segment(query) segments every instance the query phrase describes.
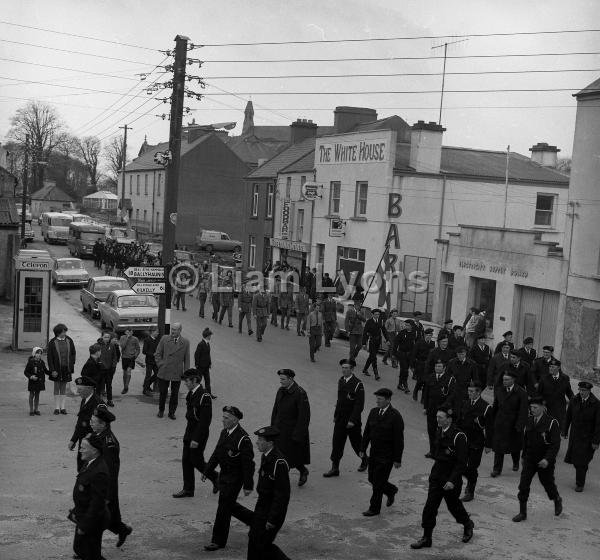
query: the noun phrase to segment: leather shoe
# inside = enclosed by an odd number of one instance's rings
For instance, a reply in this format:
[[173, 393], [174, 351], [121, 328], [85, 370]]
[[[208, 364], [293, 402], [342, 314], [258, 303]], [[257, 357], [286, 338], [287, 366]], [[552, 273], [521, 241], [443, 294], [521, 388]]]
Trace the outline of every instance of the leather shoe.
[[520, 513], [513, 517], [512, 520], [514, 522], [520, 522], [526, 520], [527, 518], [526, 514], [525, 514], [521, 512]]
[[554, 500], [555, 508], [555, 516], [558, 516], [562, 514], [563, 508], [562, 498], [559, 497]]
[[367, 458], [366, 456], [362, 458], [361, 463], [357, 470], [359, 472], [363, 472], [367, 470], [368, 466], [368, 456]]
[[410, 547], [413, 549], [430, 548], [432, 545], [432, 539], [424, 536], [414, 543], [411, 543]]
[[474, 498], [474, 494], [470, 492], [465, 492], [461, 500], [464, 503], [472, 501]]
[[306, 484], [308, 476], [308, 472], [307, 470], [303, 472], [300, 475], [298, 482], [298, 486], [300, 487]]
[[118, 536], [118, 540], [116, 544], [117, 547], [121, 547], [125, 542], [127, 538], [132, 532], [132, 527], [130, 526], [125, 525], [125, 528], [121, 531], [119, 532]]
[[519, 470], [519, 465], [518, 463], [514, 463], [512, 467], [512, 469], [515, 473], [516, 472]]
[[425, 458], [432, 459], [434, 458], [432, 453], [430, 452], [429, 452], [425, 454]]
[[340, 473], [338, 469], [333, 469], [333, 468], [328, 471], [324, 473], [323, 472], [323, 477], [328, 478], [332, 477], [336, 477], [340, 475]]
[[157, 417], [162, 418], [164, 417], [164, 412], [162, 411], [160, 411], [157, 413]]
[[369, 509], [361, 514], [364, 516], [369, 517], [379, 515], [379, 512], [374, 511], [370, 509]]
[[387, 496], [386, 506], [388, 507], [392, 506], [395, 500], [395, 496], [397, 492], [397, 490], [391, 494]]
[[474, 522], [470, 519], [468, 523], [464, 525], [464, 531], [463, 535], [462, 540], [463, 543], [467, 543], [471, 540], [473, 536]]
[[215, 543], [211, 542], [210, 544], [204, 546], [204, 550], [209, 551], [215, 551], [224, 547]]
[[496, 478], [496, 477], [500, 476], [501, 473], [498, 471], [492, 471], [490, 475], [492, 478]]
[[153, 393], [150, 390], [146, 389], [142, 391], [144, 396], [153, 397]]
[[175, 498], [179, 498], [192, 497], [194, 496], [194, 493], [183, 490], [180, 491], [172, 495], [174, 499]]
[[174, 413], [169, 413], [168, 416], [169, 419], [176, 420], [176, 417]]
[[583, 492], [583, 486], [579, 486], [579, 485], [575, 487], [575, 492]]

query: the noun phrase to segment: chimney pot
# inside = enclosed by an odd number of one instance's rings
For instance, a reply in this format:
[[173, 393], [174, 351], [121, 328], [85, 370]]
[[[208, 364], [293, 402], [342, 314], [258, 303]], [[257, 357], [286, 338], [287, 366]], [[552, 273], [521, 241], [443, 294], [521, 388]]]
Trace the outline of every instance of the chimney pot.
[[561, 150], [556, 147], [558, 146], [550, 145], [545, 142], [539, 142], [528, 150], [531, 152], [531, 161], [535, 162], [542, 166], [555, 168], [558, 163], [558, 154]]

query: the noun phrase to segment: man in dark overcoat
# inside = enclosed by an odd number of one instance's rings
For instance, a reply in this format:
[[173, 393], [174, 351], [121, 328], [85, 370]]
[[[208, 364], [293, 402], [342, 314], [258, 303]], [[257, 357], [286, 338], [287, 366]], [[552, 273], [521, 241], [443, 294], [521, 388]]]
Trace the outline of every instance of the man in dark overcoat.
[[435, 368], [435, 363], [440, 359], [446, 366], [450, 360], [455, 357], [455, 352], [449, 348], [449, 339], [443, 336], [441, 337], [438, 336], [437, 345], [429, 354], [426, 366], [426, 371], [427, 375], [433, 373]]
[[535, 389], [537, 389], [537, 384], [539, 384], [540, 379], [544, 377], [549, 374], [549, 369], [550, 363], [553, 358], [554, 347], [549, 345], [545, 345], [542, 350], [542, 356], [539, 357], [533, 360], [533, 363], [531, 367], [531, 372], [534, 382]]
[[561, 363], [557, 358], [552, 358], [549, 367], [549, 375], [542, 377], [539, 382], [537, 390], [537, 394], [544, 399], [548, 414], [557, 420], [561, 429], [564, 427], [566, 412], [566, 407], [568, 403], [574, 396], [571, 386], [570, 377], [560, 370]]
[[211, 387], [210, 369], [212, 365], [210, 341], [213, 333], [207, 326], [202, 332], [202, 339], [197, 346], [194, 355], [194, 359], [195, 367], [200, 375], [200, 380], [204, 379], [206, 391], [214, 398]]
[[580, 381], [578, 384], [579, 394], [570, 400], [567, 410], [563, 430], [563, 438], [569, 437], [568, 447], [565, 457], [565, 462], [574, 466], [576, 474], [576, 492], [582, 492], [585, 484], [588, 466], [600, 444], [600, 400], [591, 392], [593, 385], [587, 381]]
[[519, 348], [516, 352], [520, 357], [522, 361], [526, 363], [531, 368], [535, 359], [537, 355], [536, 350], [533, 348], [534, 340], [532, 337], [526, 337], [523, 341], [523, 347]]
[[508, 342], [504, 342], [501, 346], [501, 351], [493, 355], [488, 365], [487, 380], [487, 387], [491, 389], [502, 386], [502, 377], [505, 370], [509, 368], [510, 364], [510, 356], [511, 348]]
[[496, 477], [501, 474], [504, 461], [504, 455], [510, 453], [513, 461], [513, 471], [518, 471], [520, 454], [522, 446], [522, 436], [528, 413], [528, 397], [526, 391], [515, 383], [515, 373], [507, 368], [502, 376], [502, 387], [495, 387], [493, 409], [494, 421], [493, 425], [492, 448], [494, 452], [494, 462], [491, 476]]
[[306, 465], [310, 463], [310, 441], [309, 437], [310, 407], [308, 397], [304, 389], [295, 382], [295, 372], [290, 369], [281, 369], [277, 372], [279, 377], [281, 386], [277, 392], [271, 418], [271, 425], [280, 430], [276, 441], [276, 445], [286, 458], [290, 468], [297, 468], [300, 473], [298, 486], [302, 486], [307, 482], [308, 472]]
[[471, 382], [478, 380], [478, 371], [476, 363], [467, 357], [467, 348], [464, 346], [455, 347], [456, 357], [449, 361], [446, 367], [447, 371], [456, 381], [453, 406], [453, 413], [456, 419], [459, 414], [460, 408], [468, 395], [468, 388]]
[[487, 371], [489, 363], [492, 357], [491, 349], [489, 347], [485, 342], [487, 337], [485, 333], [483, 333], [478, 336], [476, 341], [473, 345], [468, 353], [468, 357], [476, 363], [478, 367], [478, 380], [482, 387], [485, 387], [487, 382]]
[[[424, 330], [424, 337], [417, 340], [413, 348], [410, 359], [413, 369], [413, 376], [416, 382], [413, 391], [413, 400], [418, 401], [418, 393], [423, 390], [427, 375], [426, 366], [429, 354], [435, 347], [435, 343], [432, 339], [433, 331], [432, 327]], [[423, 392], [422, 394], [421, 400], [423, 400]]]
[[97, 406], [103, 402], [95, 391], [96, 387], [96, 382], [92, 379], [85, 377], [80, 377], [75, 380], [78, 393], [81, 398], [81, 402], [74, 431], [68, 445], [69, 450], [74, 450], [76, 445], [78, 446], [77, 457], [77, 470], [80, 471], [84, 463], [80, 455], [81, 442], [85, 436], [92, 432], [90, 421], [92, 415]]
[[427, 429], [429, 441], [429, 450], [425, 457], [428, 458], [433, 458], [433, 451], [438, 428], [437, 415], [437, 411], [439, 407], [446, 404], [451, 405], [454, 401], [456, 381], [447, 371], [445, 362], [439, 358], [435, 363], [434, 368], [434, 372], [427, 376], [425, 383], [423, 394], [423, 405], [426, 413], [427, 423]]

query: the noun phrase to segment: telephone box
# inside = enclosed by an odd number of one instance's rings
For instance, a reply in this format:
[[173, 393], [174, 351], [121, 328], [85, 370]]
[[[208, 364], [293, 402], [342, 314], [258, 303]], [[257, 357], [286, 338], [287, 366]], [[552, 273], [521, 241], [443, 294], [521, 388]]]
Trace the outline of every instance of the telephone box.
[[48, 342], [50, 315], [51, 272], [53, 260], [49, 253], [44, 250], [20, 250], [14, 258], [15, 264], [15, 292], [13, 326], [13, 348], [19, 350], [30, 350], [35, 346], [45, 348]]

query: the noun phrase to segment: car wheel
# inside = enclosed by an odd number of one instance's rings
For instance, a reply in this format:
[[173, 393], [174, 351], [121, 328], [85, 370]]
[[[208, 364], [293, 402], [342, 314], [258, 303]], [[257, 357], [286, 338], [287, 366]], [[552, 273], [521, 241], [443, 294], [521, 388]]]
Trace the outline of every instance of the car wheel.
[[234, 248], [234, 252], [239, 253], [241, 251], [241, 247], [239, 246], [235, 246]]
[[206, 245], [205, 250], [210, 253], [212, 253], [213, 249], [213, 246], [211, 245]]

